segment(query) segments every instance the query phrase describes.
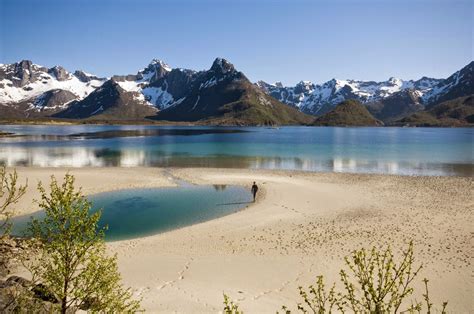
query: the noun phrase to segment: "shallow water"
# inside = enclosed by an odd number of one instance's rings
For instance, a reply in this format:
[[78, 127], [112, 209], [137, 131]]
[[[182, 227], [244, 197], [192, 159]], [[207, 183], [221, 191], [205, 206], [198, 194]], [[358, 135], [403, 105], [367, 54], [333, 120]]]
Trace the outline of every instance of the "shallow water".
[[[128, 239], [152, 235], [221, 217], [238, 211], [250, 204], [251, 200], [251, 195], [249, 190], [239, 186], [218, 185], [208, 186], [200, 186], [186, 185], [185, 187], [169, 188], [137, 189], [121, 190], [96, 194], [88, 197], [93, 204], [93, 212], [99, 209], [103, 209], [100, 223], [100, 227], [107, 226], [106, 239], [110, 241]], [[41, 211], [32, 215], [19, 216], [12, 219], [13, 225], [12, 235], [23, 235], [31, 216], [40, 219], [45, 215]]]
[[401, 174], [408, 175], [457, 175], [472, 176], [474, 171], [473, 143], [474, 129], [466, 128], [353, 128], [319, 127], [246, 128], [228, 127], [183, 127], [78, 125], [74, 126], [21, 126], [7, 125], [0, 127], [2, 131], [13, 132], [17, 136], [0, 138], [0, 162], [9, 166], [72, 167], [94, 167], [107, 166], [212, 167], [279, 169], [318, 171]]

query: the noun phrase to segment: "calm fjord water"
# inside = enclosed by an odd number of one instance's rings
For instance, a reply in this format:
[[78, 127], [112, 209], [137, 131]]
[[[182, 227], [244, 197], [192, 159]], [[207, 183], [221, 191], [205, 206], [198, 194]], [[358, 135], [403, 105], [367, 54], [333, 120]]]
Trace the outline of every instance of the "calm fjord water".
[[414, 175], [473, 175], [473, 149], [474, 129], [464, 128], [345, 128], [317, 127], [245, 128], [227, 127], [166, 127], [129, 125], [123, 126], [78, 125], [72, 126], [27, 126], [3, 125], [0, 130], [15, 133], [16, 136], [0, 138], [0, 163], [10, 166], [71, 167], [130, 166], [221, 167], [242, 168], [289, 169], [312, 171], [379, 173]]

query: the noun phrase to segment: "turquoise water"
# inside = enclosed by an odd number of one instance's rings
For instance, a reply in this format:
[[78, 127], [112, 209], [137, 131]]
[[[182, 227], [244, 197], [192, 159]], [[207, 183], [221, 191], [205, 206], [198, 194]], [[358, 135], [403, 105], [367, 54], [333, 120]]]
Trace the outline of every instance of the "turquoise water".
[[[135, 238], [156, 234], [213, 219], [233, 213], [247, 206], [251, 201], [251, 195], [249, 190], [239, 186], [213, 185], [215, 186], [189, 186], [173, 188], [135, 189], [121, 190], [97, 194], [88, 197], [93, 204], [94, 211], [102, 208], [103, 210], [99, 226], [109, 226], [106, 235], [106, 240], [111, 241]], [[23, 235], [31, 215], [13, 217], [13, 235]], [[32, 215], [40, 220], [44, 214], [39, 212]]]
[[473, 175], [473, 149], [474, 129], [468, 128], [353, 128], [319, 127], [284, 127], [277, 129], [268, 128], [200, 127], [114, 126], [81, 125], [73, 126], [26, 126], [4, 125], [0, 130], [14, 133], [18, 136], [0, 138], [0, 164], [11, 166], [70, 167], [88, 167], [113, 166], [132, 167], [136, 166], [179, 167], [221, 167], [261, 169], [288, 169], [295, 170], [399, 174], [410, 175]]

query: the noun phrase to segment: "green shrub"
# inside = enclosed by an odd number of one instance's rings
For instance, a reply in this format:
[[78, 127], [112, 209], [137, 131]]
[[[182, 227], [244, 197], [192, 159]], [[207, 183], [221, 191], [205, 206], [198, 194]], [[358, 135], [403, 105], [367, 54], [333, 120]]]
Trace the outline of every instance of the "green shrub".
[[223, 313], [226, 314], [242, 314], [244, 313], [240, 310], [239, 309], [237, 304], [235, 303], [224, 293], [223, 295], [224, 299], [224, 303], [223, 301], [224, 306]]
[[[424, 311], [431, 314], [433, 307], [429, 297], [428, 280], [424, 278], [425, 292], [423, 296], [424, 302], [408, 303], [406, 298], [414, 294], [413, 282], [423, 266], [415, 266], [415, 262], [412, 241], [409, 246], [403, 253], [400, 261], [396, 261], [390, 247], [382, 251], [375, 248], [369, 251], [362, 249], [354, 251], [350, 256], [344, 259], [349, 270], [342, 269], [339, 274], [343, 289], [338, 292], [334, 283], [328, 291], [325, 285], [323, 276], [318, 276], [315, 285], [311, 285], [306, 289], [300, 286], [298, 291], [302, 301], [297, 303], [297, 310], [302, 313], [315, 313], [319, 314], [336, 312], [363, 313], [420, 313]], [[238, 305], [235, 304], [224, 294], [225, 313], [238, 313]], [[446, 313], [447, 302], [443, 302], [440, 313]], [[287, 306], [282, 306], [282, 311], [287, 314], [292, 312]], [[231, 312], [235, 308], [236, 312]]]
[[0, 167], [0, 240], [4, 237], [9, 235], [10, 230], [11, 226], [10, 219], [13, 213], [10, 206], [18, 202], [18, 200], [26, 193], [27, 184], [23, 185], [18, 185], [18, 176], [16, 170], [11, 173], [7, 173], [5, 166]]

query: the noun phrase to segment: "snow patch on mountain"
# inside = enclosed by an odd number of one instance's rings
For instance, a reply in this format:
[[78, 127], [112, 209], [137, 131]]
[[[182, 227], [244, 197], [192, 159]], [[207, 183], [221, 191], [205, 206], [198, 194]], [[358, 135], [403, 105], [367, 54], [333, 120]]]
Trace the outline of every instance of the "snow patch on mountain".
[[[24, 68], [20, 70], [15, 65], [4, 65], [0, 66], [3, 78], [0, 81], [0, 103], [14, 103], [34, 98], [48, 91], [57, 89], [69, 91], [81, 99], [85, 97], [97, 88], [102, 85], [105, 80], [96, 78], [86, 82], [81, 81], [79, 78], [66, 71], [61, 67], [54, 67], [50, 69], [34, 64], [30, 62], [29, 68]], [[14, 69], [21, 72], [15, 74]], [[15, 75], [17, 75], [23, 76], [21, 78]]]
[[[113, 79], [118, 83], [120, 87], [129, 92], [136, 92], [140, 93], [140, 100], [144, 100], [151, 106], [157, 107], [162, 110], [165, 109], [175, 102], [173, 96], [168, 91], [168, 83], [165, 78], [168, 73], [172, 71], [171, 67], [162, 61], [157, 59], [153, 59], [148, 66], [138, 72], [137, 75], [121, 76]], [[151, 85], [160, 79], [164, 79], [163, 84], [159, 87]]]
[[197, 99], [193, 106], [191, 110], [195, 110], [195, 109], [198, 104], [200, 100], [200, 95], [198, 95]]
[[172, 95], [165, 90], [160, 89], [162, 88], [156, 87], [149, 87], [142, 89], [141, 93], [145, 96], [145, 100], [161, 109], [161, 110], [165, 109], [171, 105], [174, 101]]
[[[160, 67], [167, 71], [168, 72], [170, 72], [172, 69], [168, 64], [161, 60], [157, 59], [153, 59], [150, 63], [149, 66]], [[146, 69], [147, 68], [143, 69], [146, 70]]]
[[53, 89], [60, 89], [69, 91], [76, 95], [81, 99], [85, 97], [97, 88], [103, 84], [103, 81], [95, 80], [85, 83], [74, 77], [64, 81], [58, 81], [50, 75], [46, 73], [41, 75], [41, 80], [28, 84], [21, 88], [13, 86], [11, 81], [7, 79], [0, 80], [0, 85], [4, 85], [0, 90], [0, 103], [6, 103], [17, 102], [31, 98]]
[[98, 108], [98, 109], [92, 112], [91, 115], [92, 116], [98, 113], [103, 111], [104, 109], [102, 105]]
[[144, 97], [139, 100], [145, 100], [150, 105], [158, 108], [162, 110], [170, 106], [174, 101], [173, 97], [166, 89], [167, 85], [164, 83], [165, 91], [162, 87], [151, 87], [144, 80], [140, 79], [135, 81], [118, 81], [119, 86], [126, 91], [131, 92], [138, 92]]
[[140, 83], [136, 81], [118, 81], [119, 86], [125, 90], [125, 91], [132, 92], [136, 92], [141, 91]]
[[468, 90], [472, 93], [474, 82], [474, 62], [472, 62], [466, 66], [462, 69], [456, 72], [446, 79], [441, 81], [436, 85], [427, 93], [422, 96], [423, 101], [427, 103], [432, 102], [437, 102], [454, 89], [463, 89], [465, 94], [469, 94]]

